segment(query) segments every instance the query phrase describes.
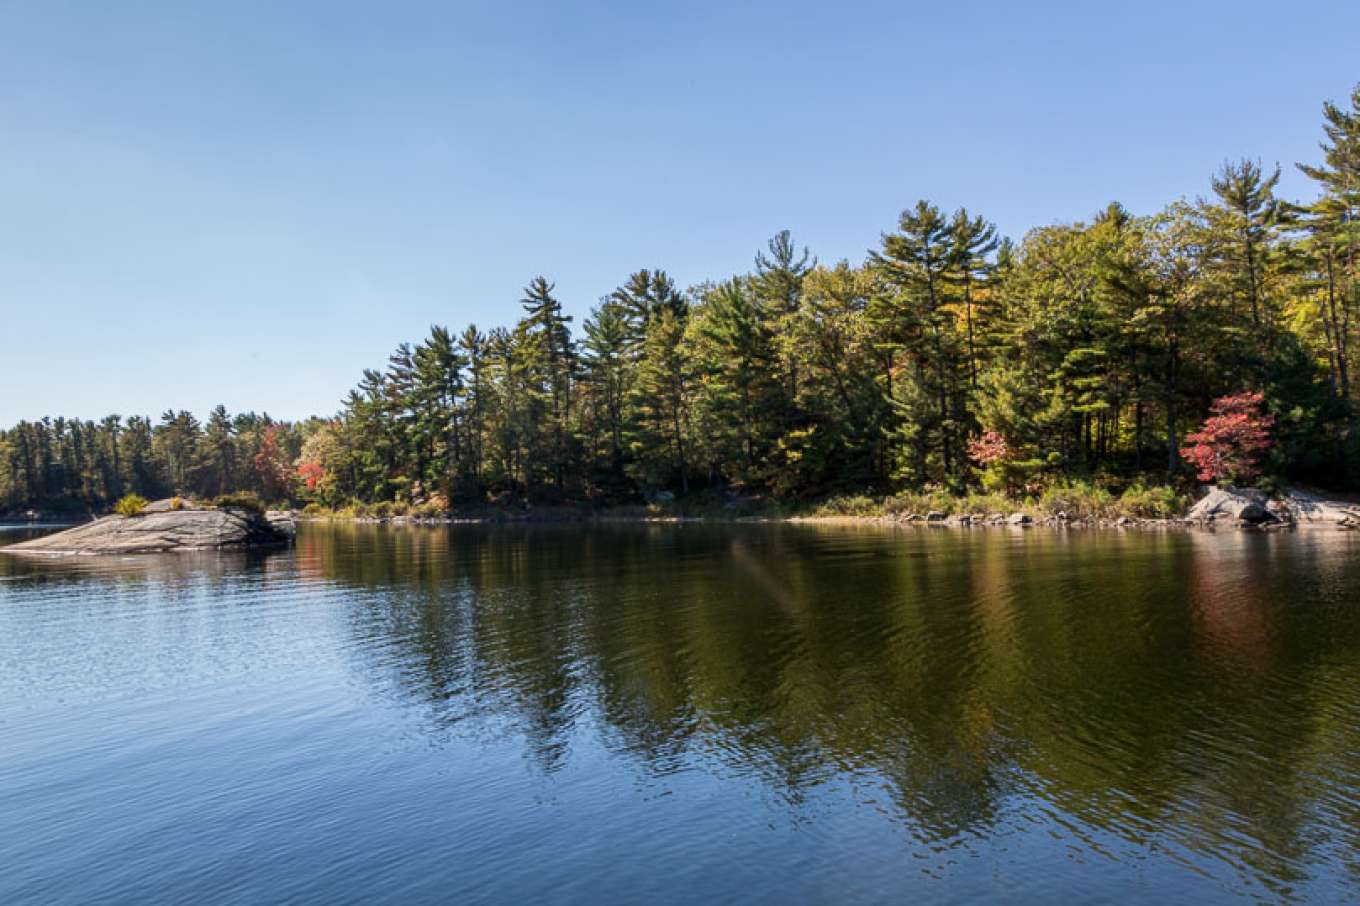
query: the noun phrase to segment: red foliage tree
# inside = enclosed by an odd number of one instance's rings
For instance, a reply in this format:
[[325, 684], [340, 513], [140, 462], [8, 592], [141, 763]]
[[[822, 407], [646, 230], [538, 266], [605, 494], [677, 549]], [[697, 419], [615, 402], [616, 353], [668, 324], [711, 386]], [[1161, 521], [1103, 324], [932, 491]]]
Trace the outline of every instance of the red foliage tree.
[[987, 430], [981, 435], [971, 440], [968, 445], [968, 452], [971, 459], [980, 465], [986, 466], [1007, 461], [1012, 458], [1012, 451], [1004, 437], [994, 430]]
[[278, 442], [278, 426], [271, 425], [264, 430], [259, 449], [254, 458], [255, 469], [266, 500], [280, 500], [288, 496], [292, 471], [287, 457]]
[[327, 476], [326, 469], [319, 462], [305, 461], [298, 464], [297, 475], [303, 480], [308, 491], [315, 491], [317, 487]]
[[1212, 415], [1205, 421], [1200, 430], [1186, 437], [1186, 445], [1180, 449], [1181, 456], [1196, 467], [1198, 478], [1207, 481], [1236, 481], [1254, 478], [1262, 474], [1261, 455], [1273, 445], [1271, 434], [1275, 419], [1262, 411], [1264, 396], [1260, 393], [1245, 392], [1218, 398], [1211, 406]]

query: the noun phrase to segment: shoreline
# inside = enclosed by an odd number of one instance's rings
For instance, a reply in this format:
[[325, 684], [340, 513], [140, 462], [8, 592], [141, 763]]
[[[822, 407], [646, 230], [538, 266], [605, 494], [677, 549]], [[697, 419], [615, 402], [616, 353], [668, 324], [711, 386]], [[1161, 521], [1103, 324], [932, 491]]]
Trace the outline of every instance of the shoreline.
[[357, 525], [433, 528], [459, 526], [532, 526], [601, 524], [712, 525], [816, 525], [902, 529], [991, 529], [1077, 531], [1106, 530], [1160, 532], [1206, 531], [1211, 533], [1225, 530], [1242, 531], [1266, 534], [1294, 530], [1323, 530], [1352, 531], [1354, 526], [1332, 522], [1310, 521], [1261, 524], [1239, 524], [1236, 520], [1222, 519], [1205, 521], [1183, 518], [1108, 518], [1062, 519], [1051, 517], [1013, 521], [1009, 518], [969, 518], [949, 517], [938, 519], [843, 515], [763, 515], [729, 516], [668, 514], [610, 514], [606, 512], [573, 516], [547, 515], [452, 517], [295, 515], [298, 523], [347, 523]]
[[[939, 493], [902, 494], [878, 498], [851, 496], [804, 502], [768, 500], [763, 498], [663, 500], [648, 504], [584, 505], [480, 504], [441, 510], [428, 503], [415, 505], [396, 503], [356, 504], [337, 509], [311, 506], [264, 511], [261, 515], [294, 521], [427, 526], [614, 523], [697, 524], [785, 524], [950, 528], [985, 528], [1112, 529], [1150, 531], [1239, 529], [1266, 532], [1292, 528], [1360, 529], [1360, 500], [1298, 487], [1271, 493], [1251, 489], [1209, 488], [1198, 499], [1163, 488], [1146, 489], [1136, 496], [1117, 497], [1093, 488], [1069, 486], [1038, 498], [1018, 500], [991, 493], [953, 497]], [[100, 519], [78, 519], [71, 513], [31, 511], [0, 519], [11, 530], [58, 528], [85, 525]]]

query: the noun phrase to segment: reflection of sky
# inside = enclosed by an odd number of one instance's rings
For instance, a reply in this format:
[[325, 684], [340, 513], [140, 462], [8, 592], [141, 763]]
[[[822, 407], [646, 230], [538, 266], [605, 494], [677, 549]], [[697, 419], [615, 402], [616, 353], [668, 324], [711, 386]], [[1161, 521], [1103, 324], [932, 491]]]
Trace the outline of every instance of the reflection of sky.
[[[160, 896], [186, 893], [216, 861], [238, 866], [230, 884], [312, 884], [311, 892], [507, 896], [715, 898], [742, 886], [793, 899], [1032, 898], [1090, 889], [1218, 898], [1233, 890], [1330, 898], [1354, 875], [1360, 617], [1342, 605], [1360, 587], [1352, 538], [1305, 533], [1285, 536], [1112, 533], [866, 531], [779, 527], [526, 528], [437, 530], [307, 526], [291, 553], [0, 562], [0, 787], [19, 791], [0, 827], [0, 852], [30, 866], [0, 894], [63, 875], [87, 898], [118, 879]], [[98, 882], [87, 869], [126, 863], [132, 867]]]

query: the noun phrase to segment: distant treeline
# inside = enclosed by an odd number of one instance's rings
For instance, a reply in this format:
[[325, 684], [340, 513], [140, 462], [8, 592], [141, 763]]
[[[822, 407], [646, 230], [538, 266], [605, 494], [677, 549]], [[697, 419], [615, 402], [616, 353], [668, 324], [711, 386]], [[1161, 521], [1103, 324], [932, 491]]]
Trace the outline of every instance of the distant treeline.
[[145, 418], [24, 422], [0, 435], [0, 509], [61, 504], [98, 507], [131, 490], [147, 495], [255, 490], [263, 496], [339, 506], [349, 502], [628, 501], [660, 489], [797, 498], [931, 486], [960, 490], [979, 484], [1019, 494], [1057, 480], [1190, 482], [1180, 449], [1220, 397], [1264, 398], [1261, 424], [1271, 426], [1266, 475], [1348, 487], [1360, 482], [1354, 354], [1360, 298], [1360, 92], [1345, 105], [1324, 104], [1322, 160], [1299, 168], [1319, 187], [1316, 201], [1294, 204], [1276, 196], [1279, 169], [1248, 160], [1226, 163], [1201, 197], [1140, 217], [1113, 203], [1088, 221], [1037, 227], [1013, 244], [982, 217], [921, 202], [906, 211], [862, 263], [820, 264], [785, 231], [770, 240], [749, 273], [682, 289], [662, 270], [639, 270], [599, 301], [575, 333], [549, 280], [537, 276], [524, 291], [522, 320], [493, 330], [433, 328], [425, 340], [397, 347], [384, 370], [368, 370], [334, 417], [290, 424], [217, 410], [202, 425], [186, 412], [167, 412], [156, 424]]

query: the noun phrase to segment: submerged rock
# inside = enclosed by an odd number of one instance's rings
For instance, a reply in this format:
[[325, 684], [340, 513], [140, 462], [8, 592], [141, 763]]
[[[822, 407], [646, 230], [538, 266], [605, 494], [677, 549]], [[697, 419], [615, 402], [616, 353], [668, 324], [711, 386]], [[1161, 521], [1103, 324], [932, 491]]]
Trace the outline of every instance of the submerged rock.
[[108, 516], [78, 527], [0, 549], [4, 553], [65, 554], [128, 554], [240, 548], [288, 544], [293, 537], [294, 522], [288, 513], [262, 514], [246, 508], [228, 507], [215, 509], [151, 505], [139, 516]]

